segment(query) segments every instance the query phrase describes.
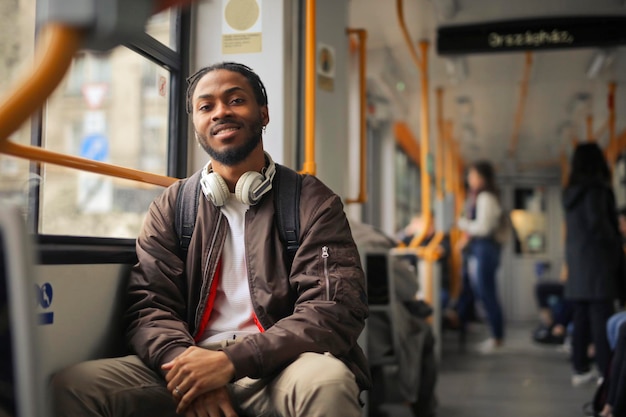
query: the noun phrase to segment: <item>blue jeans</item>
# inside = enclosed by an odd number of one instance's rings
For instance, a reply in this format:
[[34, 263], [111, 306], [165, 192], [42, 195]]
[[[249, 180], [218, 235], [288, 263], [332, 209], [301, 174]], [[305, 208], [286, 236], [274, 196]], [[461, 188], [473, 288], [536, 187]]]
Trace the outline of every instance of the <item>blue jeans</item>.
[[493, 337], [500, 340], [504, 338], [504, 322], [502, 310], [499, 302], [497, 292], [496, 273], [500, 263], [500, 245], [492, 239], [486, 238], [474, 238], [470, 244], [463, 265], [463, 288], [458, 305], [459, 312], [462, 322], [466, 321], [467, 315], [475, 298], [481, 301], [486, 313]]
[[607, 336], [609, 344], [611, 351], [614, 351], [616, 347], [618, 339], [618, 335], [619, 329], [621, 324], [626, 322], [626, 311], [612, 315], [609, 319], [607, 323]]

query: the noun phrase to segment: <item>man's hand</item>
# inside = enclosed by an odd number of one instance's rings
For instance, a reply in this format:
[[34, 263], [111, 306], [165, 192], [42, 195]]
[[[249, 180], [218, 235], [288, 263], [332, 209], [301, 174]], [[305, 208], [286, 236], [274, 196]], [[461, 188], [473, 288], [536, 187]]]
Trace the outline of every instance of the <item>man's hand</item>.
[[162, 368], [167, 371], [166, 379], [168, 389], [179, 403], [177, 413], [182, 413], [197, 398], [204, 393], [224, 387], [233, 377], [235, 373], [234, 366], [225, 353], [220, 351], [212, 351], [193, 346], [168, 363], [164, 364]]
[[232, 406], [232, 404], [227, 388], [223, 387], [203, 394], [196, 399], [188, 408], [186, 413], [186, 417], [238, 417]]

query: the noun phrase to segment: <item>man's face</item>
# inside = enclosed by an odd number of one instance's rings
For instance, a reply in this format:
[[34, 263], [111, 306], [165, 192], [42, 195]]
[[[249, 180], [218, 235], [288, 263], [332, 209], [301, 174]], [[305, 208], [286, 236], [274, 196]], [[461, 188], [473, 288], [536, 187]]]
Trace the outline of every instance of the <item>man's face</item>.
[[228, 166], [236, 165], [243, 161], [257, 147], [261, 140], [262, 129], [269, 121], [267, 106], [259, 106], [249, 82], [242, 74], [226, 70], [215, 70], [206, 74], [199, 81], [192, 97], [193, 115], [193, 122], [197, 140], [213, 160]]

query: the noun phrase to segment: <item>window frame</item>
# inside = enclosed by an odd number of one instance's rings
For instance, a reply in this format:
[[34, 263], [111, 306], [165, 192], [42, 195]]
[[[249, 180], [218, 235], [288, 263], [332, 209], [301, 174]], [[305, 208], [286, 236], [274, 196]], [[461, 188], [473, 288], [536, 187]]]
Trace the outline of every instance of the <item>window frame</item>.
[[[175, 45], [173, 49], [165, 45], [145, 32], [131, 42], [120, 44], [168, 71], [170, 75], [168, 111], [169, 123], [167, 142], [167, 176], [182, 178], [187, 176], [188, 150], [188, 116], [185, 111], [186, 91], [186, 79], [190, 71], [191, 39], [192, 33], [191, 10], [178, 8], [172, 18], [172, 33], [175, 38]], [[135, 239], [128, 239], [98, 236], [62, 235], [47, 235], [39, 232], [42, 207], [42, 200], [39, 185], [30, 188], [28, 198], [29, 203], [33, 209], [28, 211], [27, 222], [28, 230], [38, 238], [40, 242], [45, 240], [47, 248], [56, 243], [64, 245], [68, 244], [97, 242], [100, 247], [104, 242], [108, 242], [112, 245], [127, 245], [134, 243]], [[43, 143], [43, 137], [45, 126], [42, 109], [31, 118], [31, 145], [41, 147]], [[42, 173], [42, 164], [37, 162], [30, 162], [29, 174], [41, 177]], [[37, 26], [35, 36], [36, 43], [40, 33]], [[78, 255], [71, 258], [82, 259], [83, 255]], [[40, 7], [39, 2], [36, 7]]]

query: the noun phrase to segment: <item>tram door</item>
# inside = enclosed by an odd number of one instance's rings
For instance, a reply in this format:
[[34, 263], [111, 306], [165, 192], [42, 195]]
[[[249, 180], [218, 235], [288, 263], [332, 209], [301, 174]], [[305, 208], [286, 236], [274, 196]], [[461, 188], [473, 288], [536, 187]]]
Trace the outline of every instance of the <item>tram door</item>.
[[534, 294], [536, 284], [541, 281], [558, 280], [564, 259], [563, 224], [563, 212], [561, 206], [561, 189], [558, 178], [548, 178], [526, 181], [518, 179], [504, 182], [502, 186], [503, 205], [509, 216], [511, 229], [507, 244], [503, 247], [501, 267], [498, 274], [500, 294], [507, 322], [525, 322], [537, 320], [537, 305]]

